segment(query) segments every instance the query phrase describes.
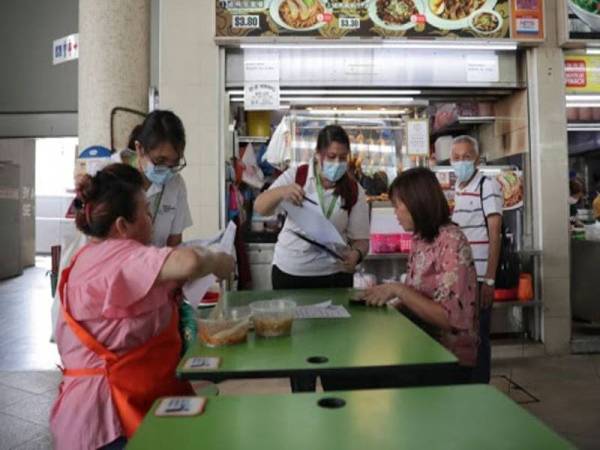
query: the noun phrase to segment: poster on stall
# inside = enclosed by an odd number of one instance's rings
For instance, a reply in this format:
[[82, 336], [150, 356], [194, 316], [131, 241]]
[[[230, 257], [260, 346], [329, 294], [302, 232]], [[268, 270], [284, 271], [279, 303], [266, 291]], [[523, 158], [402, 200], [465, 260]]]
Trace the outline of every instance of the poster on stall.
[[[402, 38], [406, 37], [435, 38], [512, 39], [543, 39], [543, 0], [297, 0], [216, 0], [216, 38], [264, 38], [305, 36], [326, 39], [339, 39], [356, 37]], [[511, 6], [518, 7], [518, 16], [515, 22], [519, 28], [511, 34]]]
[[566, 92], [569, 94], [583, 94], [600, 93], [600, 56], [571, 54], [565, 54], [565, 70]]
[[543, 0], [512, 0], [511, 8], [512, 12], [511, 19], [511, 33], [513, 39], [522, 41], [531, 40], [543, 40], [544, 36]]
[[600, 40], [600, 3], [596, 0], [559, 0], [559, 20], [562, 21], [559, 25], [564, 31], [565, 36], [562, 37], [564, 41], [583, 41], [587, 42], [591, 41]]

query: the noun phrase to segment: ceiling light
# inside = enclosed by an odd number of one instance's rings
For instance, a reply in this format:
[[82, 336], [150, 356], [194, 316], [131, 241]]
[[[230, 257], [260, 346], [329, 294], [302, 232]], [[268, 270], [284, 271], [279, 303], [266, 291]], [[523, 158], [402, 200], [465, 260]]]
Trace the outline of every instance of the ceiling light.
[[596, 102], [600, 101], [600, 95], [585, 95], [581, 94], [583, 95], [566, 95], [566, 98], [567, 102], [571, 102], [576, 103], [580, 102], [584, 103], [589, 102]]
[[406, 114], [408, 111], [405, 109], [376, 110], [346, 109], [341, 110], [331, 109], [316, 109], [312, 108], [307, 111], [309, 115], [353, 115], [370, 116], [393, 115]]

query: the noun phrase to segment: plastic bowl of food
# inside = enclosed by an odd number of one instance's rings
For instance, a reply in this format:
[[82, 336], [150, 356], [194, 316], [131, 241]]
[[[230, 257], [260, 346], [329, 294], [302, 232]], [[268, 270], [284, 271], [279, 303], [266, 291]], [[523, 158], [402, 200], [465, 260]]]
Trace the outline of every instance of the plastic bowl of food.
[[501, 15], [497, 12], [493, 10], [478, 10], [470, 16], [469, 21], [471, 28], [479, 34], [484, 35], [493, 35], [501, 29], [503, 20]]
[[246, 341], [250, 326], [251, 312], [249, 308], [244, 307], [230, 309], [224, 312], [218, 317], [203, 317], [197, 319], [198, 327], [198, 334], [203, 343], [211, 347], [238, 344]]
[[294, 317], [294, 313], [297, 305], [294, 301], [281, 299], [281, 300], [258, 301], [250, 304], [256, 335], [263, 337], [269, 337], [290, 336]]

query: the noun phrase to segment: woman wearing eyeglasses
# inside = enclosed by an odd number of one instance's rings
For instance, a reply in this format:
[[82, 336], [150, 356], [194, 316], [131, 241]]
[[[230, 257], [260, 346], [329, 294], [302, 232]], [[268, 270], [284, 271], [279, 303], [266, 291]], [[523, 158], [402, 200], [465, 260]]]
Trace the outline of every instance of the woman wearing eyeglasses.
[[156, 246], [178, 246], [182, 241], [182, 234], [185, 229], [192, 225], [191, 215], [187, 199], [187, 190], [183, 179], [179, 173], [186, 165], [184, 151], [186, 142], [183, 124], [177, 115], [170, 111], [164, 110], [155, 110], [147, 116], [138, 132], [135, 141], [135, 147], [137, 155], [136, 166], [143, 175], [144, 181], [144, 187], [148, 201], [153, 224], [152, 244]]

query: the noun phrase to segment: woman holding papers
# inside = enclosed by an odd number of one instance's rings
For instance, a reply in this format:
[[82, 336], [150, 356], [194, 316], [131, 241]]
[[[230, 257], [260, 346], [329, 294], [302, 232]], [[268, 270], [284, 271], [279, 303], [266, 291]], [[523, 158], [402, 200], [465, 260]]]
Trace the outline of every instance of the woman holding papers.
[[63, 367], [63, 380], [51, 413], [50, 423], [56, 449], [76, 449], [123, 448], [126, 439], [132, 435], [154, 401], [161, 396], [194, 394], [189, 385], [176, 379], [175, 370], [180, 358], [181, 340], [178, 328], [178, 288], [183, 282], [212, 274], [220, 278], [228, 277], [233, 269], [233, 258], [223, 253], [215, 253], [199, 248], [151, 247], [152, 224], [143, 187], [143, 176], [131, 166], [116, 164], [105, 168], [93, 177], [84, 176], [78, 184], [76, 202], [76, 226], [89, 238], [89, 242], [76, 254], [61, 276], [60, 287], [61, 310], [56, 331], [56, 339]]
[[148, 115], [137, 132], [134, 141], [137, 157], [134, 162], [135, 166], [143, 175], [144, 187], [149, 204], [153, 228], [151, 244], [158, 246], [178, 246], [182, 241], [182, 232], [193, 224], [187, 198], [187, 192], [185, 183], [179, 172], [186, 166], [184, 151], [186, 143], [185, 131], [180, 118], [171, 111], [163, 110], [155, 110]]
[[389, 303], [398, 308], [402, 308], [419, 322], [459, 359], [459, 369], [450, 375], [455, 382], [468, 382], [477, 359], [478, 336], [477, 277], [470, 245], [459, 227], [451, 222], [448, 204], [434, 173], [428, 169], [418, 168], [405, 171], [391, 184], [390, 195], [398, 220], [405, 230], [414, 231], [413, 242], [407, 268], [407, 276], [404, 283], [389, 283], [366, 290], [362, 295], [367, 304], [381, 306]]
[[[355, 268], [368, 252], [370, 227], [368, 207], [364, 191], [348, 171], [348, 162], [350, 155], [350, 141], [344, 129], [334, 124], [322, 129], [318, 136], [316, 154], [308, 164], [290, 168], [279, 177], [268, 190], [264, 192], [256, 199], [254, 207], [261, 215], [270, 215], [277, 211], [294, 211], [294, 220], [289, 213], [275, 248], [272, 272], [273, 289], [319, 288], [332, 287], [352, 287]], [[333, 225], [332, 231], [316, 233], [312, 229], [310, 234], [301, 227], [304, 218], [302, 212], [306, 208], [306, 227], [310, 218], [314, 226], [315, 210], [323, 216], [319, 218]], [[329, 244], [336, 240], [328, 238], [333, 234], [339, 234], [337, 240], [348, 245], [343, 250], [337, 251], [338, 257], [318, 244]]]

